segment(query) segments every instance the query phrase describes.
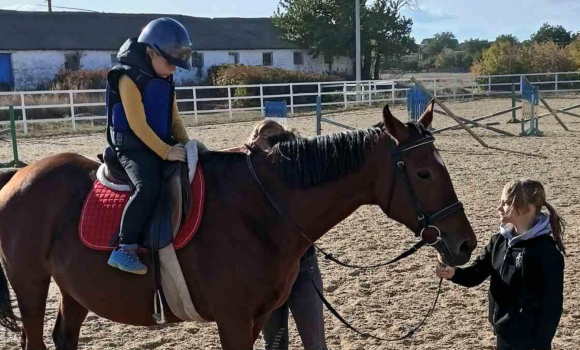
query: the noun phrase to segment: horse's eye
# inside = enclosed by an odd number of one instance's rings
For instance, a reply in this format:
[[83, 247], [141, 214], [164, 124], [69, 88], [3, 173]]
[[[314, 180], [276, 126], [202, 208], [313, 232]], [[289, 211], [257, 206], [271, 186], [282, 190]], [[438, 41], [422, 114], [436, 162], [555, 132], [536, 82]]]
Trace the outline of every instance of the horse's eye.
[[427, 180], [431, 178], [431, 175], [429, 171], [418, 171], [417, 174], [419, 177], [420, 178], [424, 180]]

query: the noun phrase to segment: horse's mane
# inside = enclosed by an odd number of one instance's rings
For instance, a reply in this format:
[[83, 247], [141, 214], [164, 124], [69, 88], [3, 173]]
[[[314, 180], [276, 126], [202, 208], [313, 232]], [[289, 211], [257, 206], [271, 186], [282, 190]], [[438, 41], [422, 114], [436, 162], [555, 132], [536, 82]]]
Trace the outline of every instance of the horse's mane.
[[380, 128], [370, 128], [372, 129], [349, 131], [310, 138], [299, 138], [277, 143], [272, 149], [268, 156], [278, 168], [286, 183], [291, 186], [305, 188], [317, 186], [321, 184], [339, 179], [349, 174], [358, 172], [364, 164], [367, 150], [372, 149], [379, 139], [380, 134], [384, 131]]
[[[284, 180], [289, 186], [303, 188], [314, 187], [329, 182], [335, 181], [345, 176], [358, 172], [365, 163], [369, 150], [372, 152], [382, 133], [387, 133], [382, 122], [369, 129], [359, 129], [310, 138], [302, 138], [296, 132], [290, 131], [269, 138], [269, 142], [274, 145], [267, 156], [276, 167]], [[243, 152], [230, 153], [209, 151], [199, 157], [221, 163], [223, 167], [229, 163], [243, 160], [247, 154]], [[411, 139], [416, 139], [431, 134], [418, 123], [407, 123], [408, 130], [412, 133]], [[259, 148], [245, 145], [248, 152], [255, 153], [262, 152]], [[396, 142], [390, 137], [386, 137], [386, 147], [392, 147]]]

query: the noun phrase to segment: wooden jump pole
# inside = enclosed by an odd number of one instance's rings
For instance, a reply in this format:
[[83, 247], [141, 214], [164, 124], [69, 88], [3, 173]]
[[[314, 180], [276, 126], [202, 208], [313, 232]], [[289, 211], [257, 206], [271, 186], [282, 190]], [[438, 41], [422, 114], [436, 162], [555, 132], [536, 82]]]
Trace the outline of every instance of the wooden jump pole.
[[539, 98], [540, 100], [548, 110], [554, 117], [563, 128], [565, 131], [569, 131], [569, 129], [567, 127], [554, 111], [549, 105], [539, 92], [538, 91]]
[[[487, 115], [476, 118], [472, 120], [469, 121], [473, 122], [477, 122], [485, 120], [494, 117], [514, 111], [512, 112], [514, 112], [522, 108], [522, 106], [517, 106], [508, 109], [492, 113], [492, 114]], [[452, 125], [454, 126], [445, 127], [437, 130], [432, 133], [439, 133], [448, 130], [455, 130], [460, 127], [456, 125]], [[498, 129], [492, 128], [496, 130], [489, 129], [500, 133], [506, 133], [504, 130], [496, 131], [500, 129]], [[446, 115], [448, 114], [435, 110], [435, 112], [441, 114]], [[508, 133], [506, 134], [510, 134], [507, 136], [515, 136], [513, 135]]]
[[[578, 114], [573, 113], [569, 112], [565, 109], [557, 109], [553, 112], [560, 113], [575, 117], [580, 118], [580, 115]], [[571, 109], [572, 109], [580, 107], [580, 105], [573, 105], [575, 106], [567, 107]], [[540, 105], [541, 108], [548, 109], [544, 106]], [[549, 115], [551, 115], [551, 113], [547, 113], [546, 116]], [[572, 107], [574, 108], [571, 108]]]
[[448, 115], [450, 117], [456, 121], [458, 125], [464, 129], [484, 147], [488, 148], [489, 146], [471, 130], [462, 123], [460, 119], [448, 108], [428, 90], [419, 82], [413, 77], [411, 77], [411, 81], [418, 87], [422, 90], [438, 104]]
[[[556, 110], [559, 112], [565, 113], [570, 110], [575, 109], [580, 107], [580, 104], [576, 105], [575, 105], [567, 107], [560, 109]], [[537, 118], [539, 119], [553, 114], [549, 112], [538, 116]], [[580, 116], [576, 115], [572, 115], [575, 116], [576, 116], [580, 117]], [[525, 120], [525, 122], [529, 121], [530, 120]], [[541, 106], [544, 108], [546, 107]]]

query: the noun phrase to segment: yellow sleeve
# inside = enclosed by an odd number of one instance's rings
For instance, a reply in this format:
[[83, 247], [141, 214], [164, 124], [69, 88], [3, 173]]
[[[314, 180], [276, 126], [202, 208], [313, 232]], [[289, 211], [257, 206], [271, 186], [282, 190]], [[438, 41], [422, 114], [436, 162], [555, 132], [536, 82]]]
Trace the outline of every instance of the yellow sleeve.
[[179, 113], [176, 94], [173, 101], [173, 111], [172, 120], [173, 136], [176, 141], [182, 144], [186, 144], [190, 140], [186, 130], [185, 125]]
[[135, 84], [129, 77], [124, 75], [120, 78], [119, 85], [119, 90], [123, 106], [129, 126], [138, 138], [163, 159], [166, 160], [169, 154], [171, 147], [160, 139], [150, 127], [147, 123], [141, 93]]

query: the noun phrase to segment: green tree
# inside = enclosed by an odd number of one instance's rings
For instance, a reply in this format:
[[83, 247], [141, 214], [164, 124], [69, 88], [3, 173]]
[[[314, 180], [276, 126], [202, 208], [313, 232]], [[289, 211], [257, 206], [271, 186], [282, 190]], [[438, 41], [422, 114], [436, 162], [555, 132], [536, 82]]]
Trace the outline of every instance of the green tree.
[[492, 45], [487, 40], [477, 39], [469, 39], [462, 44], [464, 53], [465, 53], [464, 62], [466, 67], [470, 67], [473, 63], [473, 62], [478, 61], [481, 57], [484, 51]]
[[[331, 56], [347, 56], [354, 59], [356, 53], [355, 32], [355, 3], [351, 0], [280, 0], [277, 11], [273, 15], [272, 20], [275, 26], [280, 29], [280, 35], [281, 39], [294, 43], [301, 47], [309, 49], [315, 58], [321, 54]], [[413, 50], [416, 46], [410, 35], [412, 21], [399, 14], [402, 7], [409, 7], [418, 0], [375, 0], [371, 6], [366, 7], [366, 0], [359, 0], [361, 13], [361, 31], [362, 79], [369, 79], [373, 71], [371, 66], [379, 66], [373, 72], [378, 76], [378, 68], [383, 59], [404, 55]]]
[[344, 28], [354, 28], [354, 16], [345, 16], [349, 12], [354, 13], [354, 2], [343, 0], [324, 1], [302, 0], [280, 0], [277, 11], [272, 18], [273, 24], [280, 29], [280, 35], [281, 39], [294, 43], [303, 48], [309, 49], [315, 58], [322, 54], [331, 56], [347, 55], [351, 56], [354, 50], [350, 44], [355, 38], [355, 33], [351, 29], [350, 33]]
[[572, 36], [570, 31], [566, 31], [564, 27], [560, 25], [553, 26], [548, 24], [549, 23], [544, 23], [536, 33], [532, 34], [531, 39], [534, 42], [542, 43], [547, 42], [553, 42], [557, 44], [562, 47], [564, 47], [570, 44], [572, 40]]
[[455, 36], [452, 32], [442, 32], [434, 35], [434, 37], [428, 43], [426, 48], [426, 52], [429, 57], [433, 57], [439, 54], [445, 49], [457, 50], [459, 47], [459, 43]]
[[[374, 67], [374, 78], [378, 80], [382, 61], [399, 58], [417, 50], [417, 46], [414, 39], [410, 37], [413, 20], [401, 16], [398, 8], [400, 0], [376, 0], [368, 10], [369, 14], [367, 27], [368, 33], [369, 45], [364, 55], [366, 64], [364, 66], [369, 68]], [[370, 69], [365, 75], [370, 76]]]
[[511, 34], [502, 34], [497, 37], [495, 41], [496, 43], [499, 42], [508, 42], [512, 44], [512, 45], [516, 45], [520, 43], [519, 42], [518, 38]]

